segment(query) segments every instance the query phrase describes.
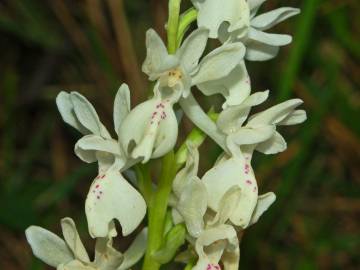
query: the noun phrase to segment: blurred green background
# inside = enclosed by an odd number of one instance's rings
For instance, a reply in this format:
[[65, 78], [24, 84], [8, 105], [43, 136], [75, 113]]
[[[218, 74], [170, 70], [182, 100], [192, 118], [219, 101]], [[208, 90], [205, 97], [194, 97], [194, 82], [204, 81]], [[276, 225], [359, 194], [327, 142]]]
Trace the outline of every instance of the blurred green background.
[[[24, 229], [31, 224], [37, 224], [59, 233], [59, 219], [69, 215], [76, 221], [87, 247], [92, 248], [94, 243], [88, 237], [83, 206], [90, 182], [96, 174], [96, 165], [82, 164], [73, 153], [73, 146], [80, 135], [62, 122], [55, 105], [56, 94], [61, 90], [79, 91], [92, 101], [106, 126], [112, 127], [112, 99], [121, 82], [127, 82], [132, 90], [132, 101], [134, 105], [146, 97], [149, 87], [145, 77], [139, 70], [145, 54], [145, 30], [151, 26], [164, 36], [164, 24], [167, 14], [167, 0], [0, 0], [0, 254], [0, 270], [47, 269], [43, 264], [33, 257], [24, 237]], [[280, 155], [272, 156], [256, 155], [254, 165], [261, 193], [272, 190], [277, 194], [277, 201], [258, 223], [246, 231], [241, 244], [241, 269], [360, 269], [360, 120], [360, 66], [360, 2], [356, 0], [268, 0], [261, 10], [268, 10], [286, 5], [302, 8], [302, 14], [275, 27], [274, 32], [293, 33], [294, 41], [291, 45], [281, 49], [279, 56], [273, 60], [261, 63], [248, 63], [254, 92], [271, 88], [272, 97], [265, 106], [293, 97], [302, 97], [308, 116], [306, 123], [282, 131], [288, 140], [288, 150]], [[209, 139], [201, 149], [204, 154], [201, 163], [203, 173], [216, 158], [219, 150]], [[191, 130], [192, 124], [184, 120], [180, 131], [185, 135]], [[206, 107], [221, 102], [216, 98], [202, 99]], [[120, 240], [120, 245], [125, 246], [129, 240]], [[184, 5], [188, 6], [190, 1], [184, 0]]]

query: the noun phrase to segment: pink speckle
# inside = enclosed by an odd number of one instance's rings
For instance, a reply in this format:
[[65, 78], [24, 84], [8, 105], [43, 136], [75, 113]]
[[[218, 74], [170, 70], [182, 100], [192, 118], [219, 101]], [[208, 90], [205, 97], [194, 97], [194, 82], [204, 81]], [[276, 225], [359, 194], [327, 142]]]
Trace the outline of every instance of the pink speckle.
[[100, 175], [99, 175], [94, 179], [99, 179], [100, 177]]
[[245, 174], [248, 174], [250, 169], [250, 168], [249, 164], [245, 164]]
[[250, 185], [252, 184], [252, 181], [248, 180], [246, 180], [246, 183]]
[[211, 270], [216, 269], [217, 270], [221, 270], [220, 266], [215, 264], [208, 264], [206, 270]]
[[98, 185], [97, 183], [96, 188], [99, 188], [99, 184]]
[[105, 176], [105, 174], [101, 176], [101, 178], [102, 180]]

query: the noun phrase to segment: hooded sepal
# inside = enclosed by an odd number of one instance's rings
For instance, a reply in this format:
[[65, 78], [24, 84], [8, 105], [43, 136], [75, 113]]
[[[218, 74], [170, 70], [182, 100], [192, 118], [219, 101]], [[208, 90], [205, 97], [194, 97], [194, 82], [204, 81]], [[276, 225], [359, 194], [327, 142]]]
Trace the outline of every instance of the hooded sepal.
[[176, 142], [178, 131], [178, 125], [176, 117], [172, 107], [174, 103], [169, 99], [162, 99], [158, 94], [151, 99], [140, 104], [133, 109], [124, 120], [119, 130], [119, 134], [121, 145], [127, 154], [135, 159], [143, 158], [142, 162], [145, 163], [151, 158], [156, 158], [165, 154], [173, 148]]

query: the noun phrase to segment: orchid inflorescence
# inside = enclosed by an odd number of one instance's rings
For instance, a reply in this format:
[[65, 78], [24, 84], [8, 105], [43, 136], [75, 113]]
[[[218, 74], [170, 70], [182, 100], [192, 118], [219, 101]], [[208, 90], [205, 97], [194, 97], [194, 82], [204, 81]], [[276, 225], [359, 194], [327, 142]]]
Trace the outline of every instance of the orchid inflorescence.
[[[284, 7], [259, 15], [257, 11], [265, 0], [192, 0], [194, 7], [179, 16], [180, 0], [169, 0], [168, 41], [167, 47], [153, 28], [146, 32], [147, 55], [141, 69], [153, 83], [153, 96], [131, 109], [129, 87], [125, 84], [121, 85], [116, 95], [113, 108], [114, 127], [117, 138], [113, 138], [100, 120], [94, 108], [86, 98], [77, 92], [60, 92], [55, 100], [64, 121], [84, 135], [75, 145], [75, 154], [86, 163], [98, 162], [98, 173], [90, 187], [85, 203], [85, 210], [90, 236], [96, 240], [94, 261], [90, 259], [81, 241], [73, 220], [69, 218], [61, 219], [64, 240], [41, 227], [31, 226], [26, 231], [26, 236], [35, 256], [51, 266], [62, 270], [89, 269], [128, 269], [135, 264], [144, 256], [143, 270], [155, 270], [174, 259], [187, 264], [186, 269], [201, 270], [222, 269], [233, 270], [238, 269], [240, 255], [239, 236], [243, 230], [257, 222], [261, 216], [275, 201], [275, 195], [272, 191], [259, 196], [256, 178], [251, 163], [254, 150], [266, 154], [275, 154], [286, 150], [286, 141], [278, 131], [277, 126], [298, 124], [306, 120], [306, 111], [296, 109], [303, 101], [299, 99], [288, 100], [256, 114], [250, 115], [251, 108], [265, 102], [269, 95], [269, 91], [251, 93], [250, 78], [246, 69], [245, 61], [263, 61], [275, 58], [281, 46], [291, 43], [291, 36], [264, 32], [284, 20], [299, 13], [297, 8]], [[199, 160], [199, 147], [206, 135], [213, 139], [223, 150], [213, 167], [200, 178], [198, 174]], [[224, 101], [220, 112], [214, 113], [211, 117], [203, 111], [192, 93], [195, 87], [206, 96], [221, 94]], [[174, 150], [178, 136], [179, 114], [174, 111], [174, 104], [179, 104], [182, 111], [198, 128], [191, 133], [175, 155]], [[122, 253], [113, 248], [113, 239], [118, 234], [115, 224], [116, 219], [120, 224], [123, 237], [140, 231], [126, 252]], [[156, 184], [151, 179], [147, 165], [149, 160], [163, 157], [162, 172]], [[203, 56], [209, 39], [218, 39], [221, 45]], [[191, 23], [196, 20], [198, 27], [182, 40]], [[141, 230], [136, 230], [144, 219], [148, 211], [148, 224]], [[135, 175], [130, 183], [123, 175]]]

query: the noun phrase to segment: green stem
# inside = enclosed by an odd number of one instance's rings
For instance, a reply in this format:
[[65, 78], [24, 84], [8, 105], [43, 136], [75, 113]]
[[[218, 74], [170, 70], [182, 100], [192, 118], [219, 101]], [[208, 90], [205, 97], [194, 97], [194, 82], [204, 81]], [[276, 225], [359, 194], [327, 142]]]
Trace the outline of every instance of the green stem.
[[149, 165], [147, 164], [138, 164], [134, 166], [138, 182], [138, 187], [144, 198], [148, 206], [150, 204], [153, 191], [152, 182], [150, 174]]
[[182, 41], [185, 34], [192, 22], [193, 22], [196, 20], [198, 13], [196, 9], [194, 8], [190, 8], [180, 16], [180, 18], [177, 35], [177, 47], [180, 47]]
[[181, 0], [169, 0], [169, 15], [167, 27], [168, 52], [171, 54], [175, 54], [177, 47], [177, 35], [178, 31], [179, 21], [180, 8]]
[[185, 268], [183, 269], [186, 270], [191, 270], [195, 264], [195, 260], [190, 260], [187, 264]]
[[163, 159], [161, 176], [158, 183], [158, 188], [151, 201], [148, 208], [149, 223], [148, 224], [148, 244], [143, 266], [143, 270], [156, 270], [160, 268], [160, 263], [155, 260], [152, 255], [161, 247], [163, 240], [164, 232], [164, 228], [168, 203], [168, 198], [171, 192], [172, 182], [174, 178], [176, 173], [175, 158], [173, 151], [170, 151]]
[[[149, 204], [148, 205], [148, 242], [142, 270], [156, 270], [160, 269], [161, 263], [155, 260], [153, 255], [161, 248], [164, 238], [164, 230], [169, 197], [172, 186], [172, 182], [175, 176], [176, 172], [175, 156], [173, 151], [171, 151], [162, 158], [162, 169], [161, 176], [158, 182], [158, 187]], [[181, 0], [169, 0], [169, 15], [167, 27], [168, 50], [169, 54], [175, 54], [177, 47], [177, 38]]]

